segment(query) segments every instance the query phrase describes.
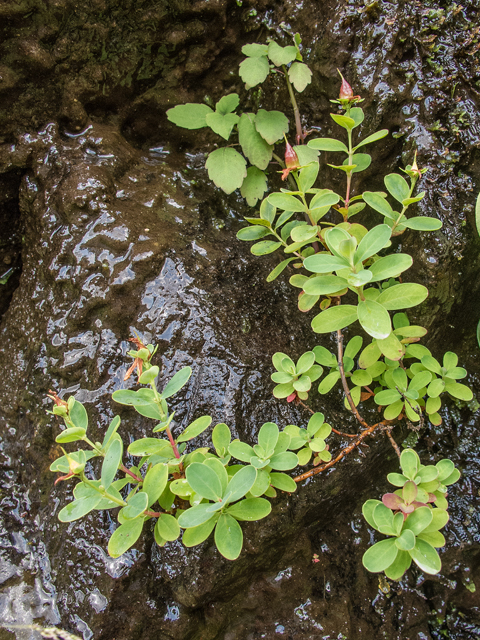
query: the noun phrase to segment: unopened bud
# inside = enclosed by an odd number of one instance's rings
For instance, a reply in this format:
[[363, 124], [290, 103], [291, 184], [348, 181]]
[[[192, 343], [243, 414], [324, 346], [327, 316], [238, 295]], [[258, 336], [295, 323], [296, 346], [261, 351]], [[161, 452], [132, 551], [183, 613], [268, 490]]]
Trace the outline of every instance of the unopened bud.
[[288, 169], [292, 170], [300, 167], [300, 163], [297, 154], [291, 145], [286, 140], [285, 160], [285, 164]]
[[339, 99], [342, 100], [351, 100], [354, 98], [354, 94], [352, 89], [348, 82], [344, 79], [343, 75], [339, 71], [342, 81], [339, 94]]

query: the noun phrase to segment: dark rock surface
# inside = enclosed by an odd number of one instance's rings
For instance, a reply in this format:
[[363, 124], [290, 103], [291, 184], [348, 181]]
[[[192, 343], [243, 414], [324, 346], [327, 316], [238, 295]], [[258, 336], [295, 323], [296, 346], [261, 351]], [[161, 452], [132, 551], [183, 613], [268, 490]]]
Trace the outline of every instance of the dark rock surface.
[[[386, 490], [385, 473], [396, 469], [395, 455], [387, 442], [371, 443], [365, 458], [355, 453], [334, 472], [305, 483], [295, 496], [277, 498], [270, 518], [245, 526], [245, 549], [235, 564], [221, 558], [210, 541], [188, 551], [175, 542], [160, 550], [148, 531], [132, 551], [116, 561], [105, 555], [106, 543], [116, 524], [108, 513], [98, 513], [72, 525], [60, 525], [55, 516], [70, 494], [65, 484], [55, 487], [48, 465], [58, 454], [56, 423], [45, 414], [47, 389], [63, 389], [87, 404], [93, 435], [100, 434], [116, 411], [121, 414], [124, 440], [149, 433], [149, 421], [113, 404], [109, 394], [122, 383], [130, 334], [135, 330], [160, 346], [157, 356], [165, 381], [181, 366], [192, 365], [195, 376], [174, 401], [179, 426], [207, 412], [247, 440], [269, 419], [283, 426], [306, 416], [271, 397], [270, 356], [279, 350], [298, 355], [318, 342], [309, 329], [310, 318], [295, 309], [295, 294], [285, 281], [264, 282], [276, 258], [257, 259], [234, 237], [247, 210], [238, 195], [224, 196], [206, 180], [203, 153], [215, 144], [214, 135], [177, 129], [166, 120], [165, 110], [176, 103], [219, 99], [226, 91], [239, 91], [246, 109], [257, 105], [289, 111], [288, 94], [278, 79], [255, 97], [245, 92], [237, 73], [243, 43], [285, 36], [279, 24], [302, 33], [305, 59], [314, 71], [314, 81], [298, 101], [306, 123], [331, 136], [328, 101], [338, 90], [337, 66], [365, 99], [364, 135], [385, 127], [395, 134], [373, 148], [374, 160], [363, 181], [382, 189], [383, 175], [410, 161], [416, 149], [420, 164], [431, 168], [420, 186], [428, 192], [420, 210], [438, 215], [444, 224], [441, 232], [401, 236], [402, 248], [415, 256], [411, 279], [427, 285], [431, 295], [418, 317], [429, 329], [427, 344], [436, 356], [452, 348], [470, 373], [469, 383], [478, 395], [480, 370], [475, 330], [480, 314], [479, 241], [474, 228], [474, 199], [479, 188], [480, 68], [476, 2], [329, 2], [130, 1], [7, 0], [1, 4], [0, 111], [0, 263], [11, 275], [0, 290], [2, 399], [0, 412], [2, 461], [0, 573], [0, 623], [53, 623], [85, 637], [106, 640], [309, 638], [470, 639], [480, 634], [478, 412], [451, 404], [444, 410], [442, 427], [426, 427], [417, 448], [429, 461], [451, 456], [463, 473], [453, 491], [442, 573], [434, 578], [413, 570], [397, 585], [365, 572], [360, 560], [371, 539], [361, 514], [361, 502]], [[329, 401], [315, 400], [333, 426], [349, 428], [339, 391]], [[17, 638], [31, 638], [31, 631], [18, 629]], [[0, 629], [0, 639], [13, 638], [12, 632]], [[337, 179], [324, 167], [327, 185]]]

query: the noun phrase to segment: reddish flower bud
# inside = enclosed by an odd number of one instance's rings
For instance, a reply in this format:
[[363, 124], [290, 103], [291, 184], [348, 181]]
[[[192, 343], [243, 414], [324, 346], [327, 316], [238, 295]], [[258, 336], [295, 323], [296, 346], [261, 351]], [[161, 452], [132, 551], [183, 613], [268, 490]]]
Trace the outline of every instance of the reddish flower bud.
[[295, 151], [290, 144], [286, 140], [285, 160], [285, 164], [288, 169], [292, 170], [300, 167], [299, 159]]
[[341, 73], [339, 72], [342, 79], [342, 81], [339, 94], [339, 99], [342, 100], [352, 100], [354, 97], [353, 91], [351, 87], [348, 82], [344, 79]]

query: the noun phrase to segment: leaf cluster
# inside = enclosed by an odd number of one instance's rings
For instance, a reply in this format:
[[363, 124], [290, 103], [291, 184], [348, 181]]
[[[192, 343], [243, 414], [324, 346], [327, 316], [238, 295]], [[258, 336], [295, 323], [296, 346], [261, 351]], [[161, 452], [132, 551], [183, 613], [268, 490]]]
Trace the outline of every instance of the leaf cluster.
[[[368, 524], [381, 533], [390, 537], [375, 544], [366, 551], [363, 557], [363, 563], [367, 570], [375, 573], [384, 571], [386, 576], [394, 580], [399, 580], [409, 568], [413, 560], [421, 570], [429, 574], [437, 574], [441, 568], [441, 561], [436, 549], [445, 546], [445, 538], [439, 530], [448, 522], [449, 517], [447, 512], [448, 504], [445, 498], [447, 486], [456, 482], [461, 475], [449, 459], [440, 460], [436, 465], [422, 465], [416, 452], [409, 448], [402, 452], [400, 462], [403, 474], [392, 473], [388, 475], [388, 480], [395, 486], [400, 488], [394, 492], [383, 496], [382, 501], [368, 500], [363, 506], [363, 515]], [[430, 503], [435, 503], [436, 507], [432, 507]]]

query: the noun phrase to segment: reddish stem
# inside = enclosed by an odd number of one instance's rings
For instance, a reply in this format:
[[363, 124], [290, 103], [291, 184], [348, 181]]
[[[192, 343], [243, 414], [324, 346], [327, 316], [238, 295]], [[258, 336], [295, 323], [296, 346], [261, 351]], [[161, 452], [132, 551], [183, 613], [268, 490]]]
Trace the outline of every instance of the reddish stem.
[[165, 430], [168, 437], [174, 453], [175, 457], [178, 459], [181, 457], [174, 439], [170, 430], [167, 426]]
[[121, 471], [130, 476], [138, 482], [139, 482], [143, 483], [144, 479], [143, 478], [138, 476], [132, 472], [126, 467], [122, 464], [119, 467]]
[[373, 425], [364, 430], [357, 438], [357, 439], [339, 453], [336, 458], [321, 466], [313, 469], [301, 475], [294, 478], [294, 482], [300, 482], [317, 474], [333, 466], [349, 453], [355, 449], [366, 437], [372, 434], [378, 428], [384, 424], [383, 420], [382, 422]]
[[144, 514], [151, 517], [160, 517], [162, 514], [162, 512], [158, 512], [147, 510], [146, 511], [145, 509]]

